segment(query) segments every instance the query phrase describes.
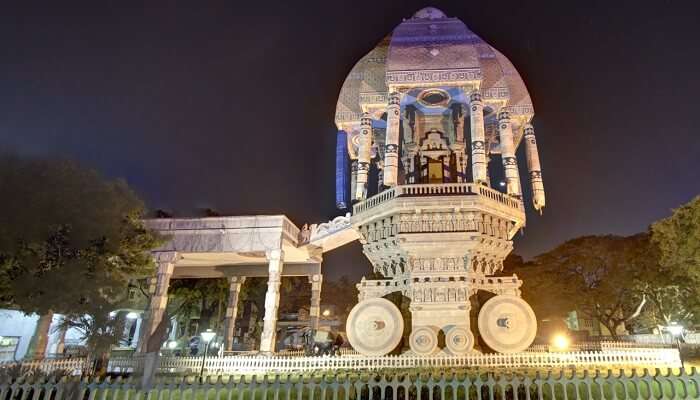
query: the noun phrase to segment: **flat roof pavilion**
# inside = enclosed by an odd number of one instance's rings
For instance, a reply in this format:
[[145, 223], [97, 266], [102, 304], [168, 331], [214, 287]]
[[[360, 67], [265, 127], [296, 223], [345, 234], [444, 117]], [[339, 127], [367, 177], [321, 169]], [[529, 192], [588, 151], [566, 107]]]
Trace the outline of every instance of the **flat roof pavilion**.
[[165, 237], [165, 244], [152, 251], [158, 267], [146, 324], [143, 334], [145, 338], [151, 335], [162, 318], [167, 304], [167, 291], [170, 279], [203, 278], [229, 278], [230, 291], [226, 314], [224, 338], [226, 348], [230, 350], [237, 310], [238, 296], [241, 286], [247, 277], [268, 277], [268, 289], [266, 293], [264, 323], [260, 349], [264, 352], [274, 352], [277, 312], [280, 298], [279, 289], [282, 276], [308, 276], [312, 286], [310, 312], [312, 328], [318, 327], [322, 278], [321, 266], [323, 253], [358, 239], [358, 233], [350, 227], [350, 216], [338, 217], [324, 224], [314, 224], [301, 230], [284, 215], [254, 215], [195, 218], [171, 218], [146, 220], [145, 225]]

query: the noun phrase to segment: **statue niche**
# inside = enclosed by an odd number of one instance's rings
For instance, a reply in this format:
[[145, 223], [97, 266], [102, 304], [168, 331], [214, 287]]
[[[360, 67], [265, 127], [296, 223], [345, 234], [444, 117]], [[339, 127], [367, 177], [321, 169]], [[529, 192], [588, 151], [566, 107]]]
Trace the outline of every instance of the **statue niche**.
[[421, 145], [419, 149], [419, 154], [421, 177], [421, 183], [439, 184], [449, 182], [450, 153], [451, 153], [443, 133], [434, 129], [426, 133], [425, 138], [421, 141]]

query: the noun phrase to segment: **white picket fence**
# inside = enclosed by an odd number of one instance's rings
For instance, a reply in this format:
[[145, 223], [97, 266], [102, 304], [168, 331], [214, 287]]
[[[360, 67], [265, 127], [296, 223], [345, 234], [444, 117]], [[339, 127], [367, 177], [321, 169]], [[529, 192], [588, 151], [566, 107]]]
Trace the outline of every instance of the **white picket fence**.
[[[621, 336], [620, 339], [626, 342], [633, 342], [646, 345], [653, 344], [676, 345], [676, 339], [670, 334], [666, 333], [664, 334], [638, 334]], [[683, 341], [688, 344], [700, 344], [700, 333], [686, 333], [683, 337]]]
[[[328, 357], [284, 356], [269, 356], [253, 355], [222, 357], [208, 357], [203, 368], [210, 374], [285, 373], [336, 370], [361, 370], [374, 371], [386, 369], [412, 369], [416, 368], [435, 369], [464, 368], [557, 368], [573, 366], [588, 367], [618, 367], [629, 366], [659, 368], [674, 368], [680, 366], [679, 352], [675, 349], [665, 348], [655, 348], [643, 349], [632, 348], [595, 352], [528, 352], [509, 354], [472, 354], [461, 356], [434, 355], [426, 357], [407, 354], [393, 356], [371, 357], [356, 355], [347, 355]], [[80, 374], [89, 365], [87, 360], [82, 358], [0, 363], [0, 368], [21, 365], [24, 369], [40, 370], [46, 373], [62, 370], [74, 375]], [[159, 362], [159, 369], [163, 371], [196, 373], [202, 368], [202, 357], [160, 357]], [[109, 360], [108, 371], [117, 373], [132, 372], [143, 368], [143, 358], [137, 356], [126, 358], [113, 358]]]
[[[593, 352], [546, 353], [531, 352], [508, 354], [473, 354], [462, 356], [426, 356], [406, 355], [373, 357], [361, 356], [320, 357], [253, 356], [208, 358], [203, 368], [210, 374], [271, 373], [305, 372], [331, 370], [364, 370], [373, 371], [387, 369], [410, 369], [417, 368], [438, 369], [483, 367], [484, 368], [557, 368], [573, 366], [591, 367], [595, 366], [608, 367], [634, 366], [656, 368], [674, 368], [680, 366], [679, 352], [675, 349], [631, 349], [617, 351]], [[202, 366], [202, 357], [161, 357], [160, 362], [160, 369], [175, 372], [198, 372]], [[142, 358], [129, 358], [127, 359], [110, 359], [109, 370], [115, 372], [129, 372], [142, 368]]]
[[31, 370], [38, 370], [48, 374], [58, 371], [66, 371], [71, 375], [80, 375], [89, 365], [90, 361], [86, 358], [66, 358], [64, 359], [55, 359], [33, 360], [12, 361], [0, 362], [0, 368], [9, 368], [21, 366], [22, 369]]

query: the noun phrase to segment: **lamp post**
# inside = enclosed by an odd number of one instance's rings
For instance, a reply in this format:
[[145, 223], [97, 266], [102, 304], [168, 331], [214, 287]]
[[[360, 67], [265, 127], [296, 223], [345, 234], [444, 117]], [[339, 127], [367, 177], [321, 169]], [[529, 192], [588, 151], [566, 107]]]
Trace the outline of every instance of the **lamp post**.
[[684, 363], [681, 351], [681, 343], [680, 339], [682, 335], [684, 330], [683, 326], [673, 322], [665, 328], [672, 336], [675, 339], [677, 348], [679, 353], [679, 357], [681, 364], [681, 368], [684, 369]]
[[216, 335], [217, 334], [210, 329], [208, 329], [200, 334], [201, 338], [205, 345], [204, 353], [201, 367], [200, 372], [200, 383], [203, 383], [203, 378], [204, 368], [208, 351], [209, 345]]

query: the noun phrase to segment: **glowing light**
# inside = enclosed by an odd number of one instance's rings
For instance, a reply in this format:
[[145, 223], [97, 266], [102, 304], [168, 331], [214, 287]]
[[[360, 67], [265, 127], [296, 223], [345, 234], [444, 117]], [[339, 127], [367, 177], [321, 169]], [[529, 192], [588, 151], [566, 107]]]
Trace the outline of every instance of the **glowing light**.
[[211, 342], [211, 340], [213, 340], [216, 335], [217, 334], [210, 329], [207, 329], [207, 330], [201, 333], [201, 337], [204, 342], [207, 343]]
[[327, 317], [330, 316], [331, 312], [330, 309], [327, 309], [323, 311], [322, 315]]
[[177, 346], [177, 341], [171, 340], [173, 341], [169, 341], [167, 346], [168, 346], [169, 349], [175, 349]]
[[504, 181], [500, 181], [499, 184], [500, 187], [504, 187], [506, 186], [506, 182]]
[[139, 314], [135, 312], [128, 312], [126, 316], [127, 319], [131, 319], [131, 320], [139, 318]]
[[116, 317], [117, 314], [116, 311], [112, 311], [109, 313], [109, 317], [112, 318]]
[[683, 332], [684, 329], [682, 325], [678, 325], [675, 322], [665, 328], [674, 336], [680, 336]]
[[554, 347], [558, 350], [562, 351], [568, 349], [570, 345], [570, 339], [564, 334], [559, 333], [561, 334], [556, 334], [553, 338], [552, 343]]

